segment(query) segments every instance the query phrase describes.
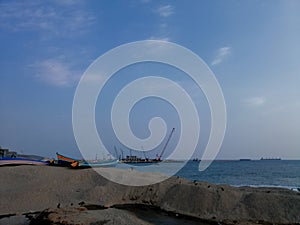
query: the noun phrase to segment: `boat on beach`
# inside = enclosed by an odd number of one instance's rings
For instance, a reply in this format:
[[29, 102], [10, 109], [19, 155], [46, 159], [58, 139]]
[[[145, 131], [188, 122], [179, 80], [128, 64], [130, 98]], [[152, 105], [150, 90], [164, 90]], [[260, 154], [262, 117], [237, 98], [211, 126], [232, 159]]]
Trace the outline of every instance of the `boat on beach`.
[[14, 158], [8, 157], [3, 157], [5, 158], [0, 158], [0, 166], [4, 166], [23, 165], [49, 165], [50, 161], [46, 160], [39, 160], [27, 158], [12, 157]]
[[117, 165], [119, 161], [120, 160], [114, 159], [110, 159], [106, 160], [93, 160], [83, 161], [79, 161], [78, 166], [76, 166], [81, 168], [84, 167], [112, 167]]
[[63, 166], [71, 166], [72, 163], [75, 163], [79, 161], [79, 160], [72, 158], [62, 155], [57, 152], [56, 151], [57, 160], [57, 164]]
[[76, 159], [56, 153], [58, 165], [67, 166], [69, 166], [73, 168], [78, 168], [97, 167], [111, 167], [116, 166], [119, 161], [120, 160], [115, 159], [111, 159], [95, 160], [82, 160]]
[[8, 149], [3, 149], [1, 146], [0, 149], [0, 166], [9, 166], [28, 165], [49, 165], [51, 162], [51, 160], [42, 156], [34, 155], [20, 154], [15, 151], [11, 151]]

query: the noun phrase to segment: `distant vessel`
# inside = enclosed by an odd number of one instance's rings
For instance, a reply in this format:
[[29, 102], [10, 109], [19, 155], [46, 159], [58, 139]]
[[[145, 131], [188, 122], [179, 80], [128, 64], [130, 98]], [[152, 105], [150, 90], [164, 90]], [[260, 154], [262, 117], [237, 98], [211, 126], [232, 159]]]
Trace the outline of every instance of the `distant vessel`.
[[[126, 158], [120, 158], [120, 162], [123, 163], [131, 164], [142, 163], [157, 163], [162, 161], [162, 157], [165, 151], [172, 136], [175, 130], [175, 128], [172, 128], [170, 135], [169, 135], [167, 140], [160, 154], [155, 156], [157, 157], [152, 159], [147, 157], [146, 158], [146, 154], [144, 159], [130, 154], [129, 157], [127, 154]], [[116, 152], [116, 147], [115, 150]], [[131, 153], [131, 149], [130, 152]], [[144, 153], [145, 155], [145, 152]]]
[[250, 161], [252, 160], [247, 158], [243, 158], [238, 161]]
[[163, 161], [157, 157], [156, 159], [150, 159], [145, 157], [144, 159], [136, 156], [128, 156], [127, 154], [126, 158], [123, 158], [119, 161], [122, 163], [132, 164], [139, 163], [155, 163]]
[[274, 158], [270, 157], [265, 158], [263, 157], [259, 160], [281, 160], [281, 158], [277, 157]]

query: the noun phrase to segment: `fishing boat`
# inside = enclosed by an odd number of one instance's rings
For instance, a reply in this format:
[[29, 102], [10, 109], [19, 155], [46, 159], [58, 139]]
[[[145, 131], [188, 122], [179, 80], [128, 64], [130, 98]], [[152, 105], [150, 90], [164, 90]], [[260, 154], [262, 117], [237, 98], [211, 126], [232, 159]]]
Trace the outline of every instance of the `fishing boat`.
[[84, 167], [111, 167], [116, 166], [119, 161], [120, 160], [114, 159], [110, 159], [106, 160], [97, 160], [83, 161], [79, 161], [77, 166], [75, 162], [74, 165], [76, 167], [81, 167], [79, 168]]
[[0, 166], [4, 166], [21, 165], [49, 165], [50, 162], [47, 160], [39, 160], [27, 158], [11, 157], [2, 157], [4, 158], [0, 158]]
[[81, 160], [72, 158], [56, 153], [58, 161], [58, 164], [61, 165], [69, 166], [75, 168], [97, 167], [109, 167], [116, 166], [119, 161], [120, 160], [115, 159], [101, 160]]
[[56, 153], [57, 157], [57, 161], [58, 165], [65, 166], [72, 166], [70, 165], [79, 161], [79, 160], [72, 158], [62, 155], [57, 152]]

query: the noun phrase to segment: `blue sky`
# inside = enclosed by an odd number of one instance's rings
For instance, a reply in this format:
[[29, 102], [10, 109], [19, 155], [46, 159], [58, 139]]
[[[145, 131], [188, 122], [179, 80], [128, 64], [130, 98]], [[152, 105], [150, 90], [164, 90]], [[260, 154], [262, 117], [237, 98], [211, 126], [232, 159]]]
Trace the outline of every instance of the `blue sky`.
[[[300, 41], [300, 1], [168, 1], [137, 0], [119, 1], [96, 1], [54, 0], [52, 1], [0, 1], [0, 86], [1, 90], [0, 101], [0, 145], [14, 150], [53, 157], [56, 151], [78, 157], [80, 154], [75, 141], [72, 129], [72, 101], [79, 79], [90, 64], [98, 57], [114, 47], [130, 42], [151, 39], [165, 40], [174, 42], [190, 49], [201, 57], [214, 72], [222, 88], [227, 107], [228, 119], [226, 135], [218, 159], [243, 158], [278, 157], [289, 159], [300, 159]], [[165, 116], [169, 129], [179, 126], [178, 118], [173, 108], [158, 99], [149, 99], [148, 103], [142, 102], [132, 112], [132, 126], [138, 137], [148, 136], [147, 126], [148, 120], [154, 115]], [[107, 117], [111, 103], [109, 101], [117, 89], [131, 79], [119, 73], [108, 87], [104, 105], [97, 105], [97, 125], [103, 134], [107, 147], [112, 149], [114, 145], [121, 146], [113, 137]], [[201, 128], [201, 137], [196, 156], [200, 157], [208, 138], [209, 126], [209, 113], [203, 94], [193, 96], [200, 114]], [[166, 76], [173, 77], [192, 94], [194, 86], [185, 76], [171, 69], [158, 68], [148, 70], [154, 72], [163, 71]], [[176, 133], [170, 142], [170, 148], [176, 144]], [[129, 67], [125, 74], [136, 74]], [[148, 65], [135, 70], [148, 69]]]

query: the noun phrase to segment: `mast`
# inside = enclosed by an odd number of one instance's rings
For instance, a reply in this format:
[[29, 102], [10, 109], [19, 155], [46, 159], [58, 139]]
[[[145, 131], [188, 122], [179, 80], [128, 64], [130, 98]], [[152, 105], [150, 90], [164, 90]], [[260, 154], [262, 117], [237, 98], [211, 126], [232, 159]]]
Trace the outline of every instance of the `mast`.
[[114, 148], [117, 160], [118, 159], [120, 159], [120, 155], [118, 155], [118, 152], [116, 146], [114, 146]]
[[161, 160], [162, 156], [164, 153], [169, 142], [171, 137], [173, 134], [175, 130], [175, 128], [173, 128], [167, 140], [166, 144], [165, 144], [161, 153], [158, 158], [158, 160]]
[[143, 146], [140, 147], [142, 148], [145, 159], [146, 160], [148, 160], [147, 156], [144, 150]]
[[120, 148], [121, 152], [122, 159], [124, 159], [124, 156], [122, 148]]

